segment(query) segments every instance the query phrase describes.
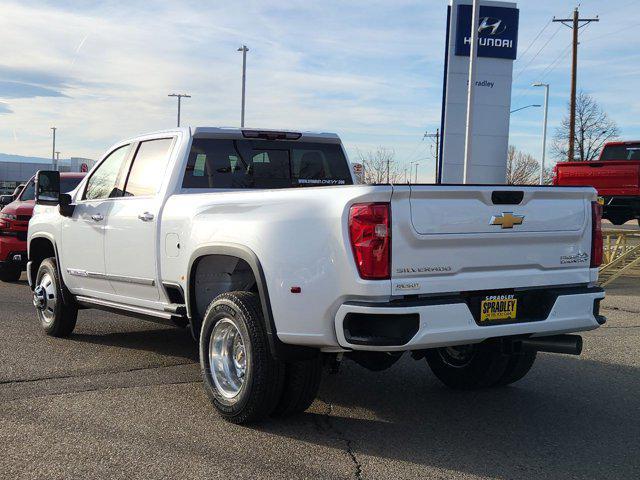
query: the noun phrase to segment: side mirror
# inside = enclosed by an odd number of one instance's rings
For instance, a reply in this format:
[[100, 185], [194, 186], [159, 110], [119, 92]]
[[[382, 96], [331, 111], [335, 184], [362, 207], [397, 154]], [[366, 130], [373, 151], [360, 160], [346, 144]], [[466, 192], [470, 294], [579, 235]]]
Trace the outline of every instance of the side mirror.
[[60, 198], [60, 175], [58, 171], [38, 171], [36, 175], [35, 188], [35, 202], [39, 205], [58, 205]]
[[62, 216], [68, 217], [72, 217], [76, 205], [72, 203], [72, 199], [71, 195], [66, 193], [59, 194], [59, 211]]
[[13, 195], [1, 195], [0, 198], [0, 206], [5, 206], [14, 201], [14, 199]]

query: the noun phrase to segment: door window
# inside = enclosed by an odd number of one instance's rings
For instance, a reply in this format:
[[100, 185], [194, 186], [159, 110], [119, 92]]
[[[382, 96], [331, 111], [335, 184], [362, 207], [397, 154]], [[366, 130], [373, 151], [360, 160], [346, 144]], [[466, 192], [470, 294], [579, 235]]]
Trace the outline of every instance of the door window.
[[126, 183], [124, 196], [152, 196], [158, 193], [161, 187], [169, 157], [170, 148], [173, 142], [173, 138], [167, 138], [163, 139], [151, 140], [141, 142], [139, 146], [136, 154]]
[[85, 190], [84, 199], [88, 200], [105, 199], [107, 198], [121, 196], [122, 190], [119, 174], [123, 164], [129, 153], [130, 145], [125, 145], [113, 151], [102, 163], [96, 170], [89, 179]]

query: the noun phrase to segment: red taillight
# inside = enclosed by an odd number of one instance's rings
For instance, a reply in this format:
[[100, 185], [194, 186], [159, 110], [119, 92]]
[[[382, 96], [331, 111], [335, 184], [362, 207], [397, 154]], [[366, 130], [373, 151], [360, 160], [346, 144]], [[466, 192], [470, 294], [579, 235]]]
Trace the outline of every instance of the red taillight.
[[558, 165], [556, 164], [553, 169], [553, 173], [552, 182], [553, 185], [558, 185], [559, 178]]
[[601, 225], [602, 215], [602, 206], [597, 202], [592, 202], [592, 232], [591, 255], [591, 268], [597, 268], [602, 264], [603, 258], [603, 241]]
[[351, 206], [349, 216], [349, 227], [350, 239], [356, 263], [361, 279], [390, 279], [390, 263], [391, 259], [390, 250], [391, 246], [390, 229], [390, 203], [369, 203], [367, 204], [356, 204]]

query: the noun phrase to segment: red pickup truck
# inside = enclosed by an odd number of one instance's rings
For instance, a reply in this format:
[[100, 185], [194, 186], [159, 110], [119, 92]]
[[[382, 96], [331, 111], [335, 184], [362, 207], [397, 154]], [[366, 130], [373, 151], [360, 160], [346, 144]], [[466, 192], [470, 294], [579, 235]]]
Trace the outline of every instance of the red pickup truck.
[[623, 142], [610, 142], [605, 145], [597, 161], [579, 162], [559, 162], [554, 169], [554, 185], [567, 186], [593, 186], [604, 199], [603, 216], [615, 225], [620, 225], [632, 219], [637, 219], [640, 225], [640, 141], [627, 141]]
[[[34, 210], [35, 178], [32, 178], [15, 200], [4, 207], [0, 212], [0, 281], [6, 282], [17, 281], [25, 269], [27, 258], [27, 238], [28, 224]], [[86, 173], [60, 173], [60, 180], [61, 192], [70, 192], [78, 185]]]

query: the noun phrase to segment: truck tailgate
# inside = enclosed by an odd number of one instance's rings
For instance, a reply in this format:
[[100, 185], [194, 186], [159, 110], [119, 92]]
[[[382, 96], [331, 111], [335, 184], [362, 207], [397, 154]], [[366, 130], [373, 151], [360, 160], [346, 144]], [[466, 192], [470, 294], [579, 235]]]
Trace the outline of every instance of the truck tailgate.
[[597, 189], [599, 195], [608, 196], [640, 195], [640, 161], [626, 160], [609, 160], [605, 161], [575, 162], [559, 162], [556, 167], [557, 171], [556, 184], [563, 186], [592, 186]]
[[596, 198], [592, 188], [419, 185], [394, 187], [392, 198], [392, 294], [398, 295], [522, 288], [555, 285], [584, 284], [590, 282], [591, 207], [590, 202]]

